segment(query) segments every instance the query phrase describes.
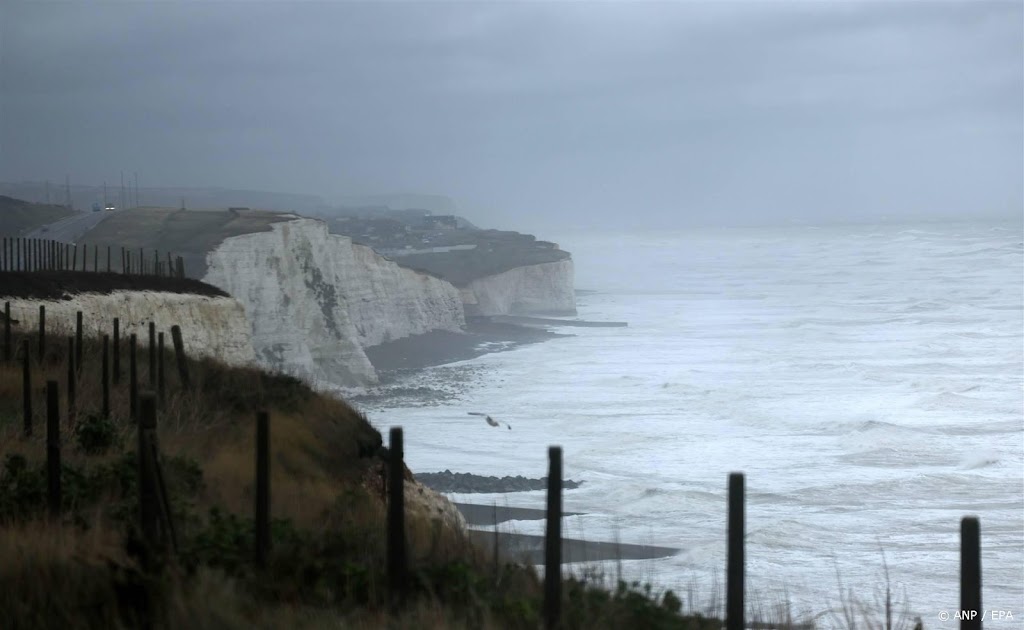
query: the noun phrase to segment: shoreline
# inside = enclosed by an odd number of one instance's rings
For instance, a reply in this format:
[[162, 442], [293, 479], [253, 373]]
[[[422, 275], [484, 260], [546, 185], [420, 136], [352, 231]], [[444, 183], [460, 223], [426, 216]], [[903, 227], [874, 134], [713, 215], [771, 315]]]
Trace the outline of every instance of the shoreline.
[[489, 317], [467, 317], [465, 332], [438, 330], [365, 348], [365, 353], [380, 376], [382, 384], [387, 384], [406, 374], [428, 368], [471, 359], [491, 353], [571, 335], [553, 332], [547, 329], [499, 321]]

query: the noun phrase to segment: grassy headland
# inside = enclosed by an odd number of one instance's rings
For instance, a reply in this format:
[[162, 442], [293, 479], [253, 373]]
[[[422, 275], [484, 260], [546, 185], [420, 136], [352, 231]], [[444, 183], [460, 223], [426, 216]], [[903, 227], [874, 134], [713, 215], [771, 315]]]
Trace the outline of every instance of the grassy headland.
[[18, 236], [33, 229], [75, 214], [75, 212], [64, 206], [29, 202], [14, 198], [0, 195], [0, 234], [10, 237]]
[[[195, 388], [181, 390], [173, 371], [173, 357], [166, 355], [168, 388], [158, 419], [158, 436], [178, 546], [157, 568], [143, 568], [137, 530], [135, 429], [128, 417], [127, 360], [122, 356], [122, 382], [111, 389], [111, 418], [101, 417], [100, 343], [86, 341], [74, 420], [66, 413], [66, 343], [53, 343], [46, 358], [32, 364], [34, 431], [27, 439], [22, 432], [22, 370], [20, 361], [0, 365], [0, 579], [0, 601], [4, 627], [121, 628], [139, 627], [244, 628], [390, 627], [403, 628], [535, 628], [539, 626], [543, 587], [532, 569], [512, 564], [497, 567], [460, 532], [413, 511], [407, 515], [412, 595], [405, 609], [395, 611], [385, 589], [385, 508], [381, 473], [389, 455], [376, 428], [344, 401], [315, 393], [297, 379], [247, 368], [230, 368], [213, 361], [188, 361]], [[635, 584], [608, 590], [586, 581], [569, 580], [563, 587], [566, 628], [712, 628], [721, 623], [679, 615], [680, 600], [670, 593], [652, 594]], [[272, 553], [266, 568], [258, 571], [252, 563], [253, 541], [254, 416], [261, 409], [271, 413]], [[60, 383], [63, 504], [59, 524], [46, 520], [45, 403], [41, 390], [48, 379]], [[139, 382], [148, 383], [145, 353], [140, 353]], [[25, 338], [36, 348], [32, 333], [15, 334], [15, 343]]]

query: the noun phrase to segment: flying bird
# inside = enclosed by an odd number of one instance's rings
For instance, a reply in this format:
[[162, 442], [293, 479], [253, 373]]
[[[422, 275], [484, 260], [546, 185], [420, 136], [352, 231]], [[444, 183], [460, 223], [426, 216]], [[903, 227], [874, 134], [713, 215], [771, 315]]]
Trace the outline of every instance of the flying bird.
[[[501, 423], [493, 419], [490, 415], [480, 412], [468, 412], [467, 411], [468, 415], [480, 416], [484, 417], [488, 425], [495, 427], [500, 427]], [[511, 426], [507, 423], [504, 425], [511, 431]]]

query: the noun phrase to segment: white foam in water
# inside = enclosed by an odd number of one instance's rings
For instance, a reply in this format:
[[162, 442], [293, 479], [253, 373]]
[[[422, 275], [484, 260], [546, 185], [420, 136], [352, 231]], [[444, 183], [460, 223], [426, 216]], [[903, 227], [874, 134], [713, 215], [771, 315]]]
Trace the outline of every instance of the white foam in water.
[[[581, 319], [629, 321], [626, 328], [573, 328], [573, 336], [472, 360], [487, 376], [458, 402], [440, 406], [370, 410], [377, 426], [404, 425], [408, 463], [413, 471], [450, 470], [492, 475], [544, 476], [548, 445], [563, 445], [566, 476], [586, 483], [565, 493], [566, 510], [587, 513], [572, 519], [567, 531], [590, 538], [681, 547], [683, 552], [669, 559], [623, 564], [662, 587], [710, 589], [724, 580], [726, 475], [735, 470], [746, 473], [748, 591], [769, 602], [784, 591], [796, 610], [815, 615], [838, 603], [837, 567], [845, 585], [871, 604], [882, 577], [883, 550], [897, 595], [905, 591], [913, 615], [921, 615], [927, 627], [944, 627], [936, 615], [959, 604], [959, 519], [968, 514], [981, 518], [985, 608], [1012, 610], [1016, 619], [1024, 618], [1024, 384], [1022, 262], [1019, 226], [929, 225], [917, 228], [863, 227], [813, 229], [727, 230], [680, 234], [557, 235], [576, 260], [577, 287], [599, 291], [579, 296]], [[542, 507], [543, 492], [502, 495], [461, 495], [460, 500]], [[511, 424], [513, 431], [498, 431], [465, 415], [466, 410], [483, 410]], [[518, 532], [541, 533], [540, 522], [517, 522]]]

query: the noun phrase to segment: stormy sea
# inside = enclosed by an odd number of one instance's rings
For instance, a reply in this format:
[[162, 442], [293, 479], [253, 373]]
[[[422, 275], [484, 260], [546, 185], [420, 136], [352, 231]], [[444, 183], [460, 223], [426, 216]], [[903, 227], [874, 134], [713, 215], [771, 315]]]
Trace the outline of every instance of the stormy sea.
[[[829, 626], [828, 614], [849, 591], [875, 611], [888, 573], [898, 614], [921, 615], [926, 627], [956, 627], [938, 614], [958, 608], [960, 518], [969, 514], [981, 518], [984, 608], [1010, 610], [1019, 624], [1024, 617], [1024, 251], [1021, 225], [968, 223], [696, 230], [671, 233], [563, 234], [554, 239], [575, 258], [579, 319], [629, 322], [627, 327], [561, 328], [570, 335], [405, 376], [405, 387], [444, 388], [450, 396], [376, 403], [367, 410], [377, 427], [404, 426], [407, 463], [416, 472], [454, 471], [490, 475], [544, 476], [548, 445], [564, 447], [565, 476], [584, 483], [565, 492], [566, 536], [676, 547], [680, 553], [658, 560], [626, 561], [603, 569], [681, 592], [697, 609], [719, 603], [724, 584], [727, 476], [735, 470], [747, 475], [747, 602], [766, 608], [788, 601], [794, 615]], [[544, 491], [452, 496], [461, 502], [542, 508]], [[503, 525], [519, 533], [543, 533], [543, 521], [514, 521]], [[469, 411], [486, 412], [512, 428], [491, 427]]]

